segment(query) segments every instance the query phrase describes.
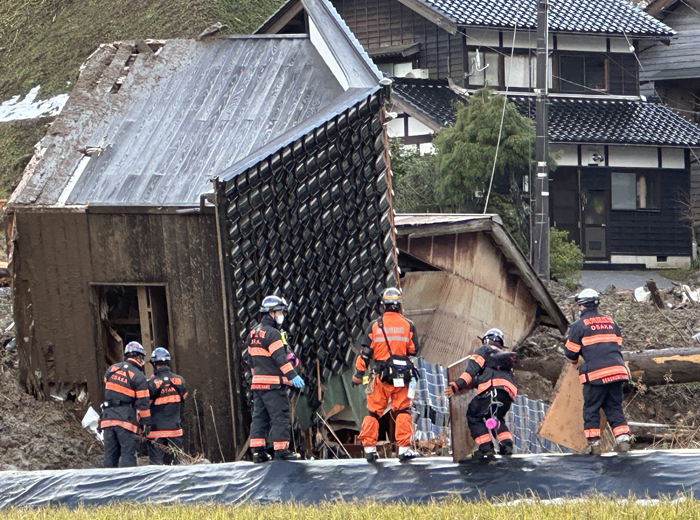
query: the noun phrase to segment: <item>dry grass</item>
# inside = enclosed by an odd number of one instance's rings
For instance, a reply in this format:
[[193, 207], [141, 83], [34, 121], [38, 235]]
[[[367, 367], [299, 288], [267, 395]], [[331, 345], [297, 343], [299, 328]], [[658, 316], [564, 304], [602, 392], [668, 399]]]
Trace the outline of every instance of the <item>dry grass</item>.
[[65, 508], [16, 509], [0, 512], [0, 520], [97, 520], [117, 518], [121, 520], [197, 520], [234, 518], [242, 520], [288, 520], [295, 519], [324, 520], [348, 519], [359, 520], [396, 520], [407, 519], [426, 520], [449, 519], [510, 520], [541, 519], [546, 520], [603, 519], [607, 520], [628, 519], [670, 520], [677, 519], [700, 519], [700, 502], [684, 497], [656, 501], [627, 499], [615, 500], [599, 497], [550, 502], [532, 499], [507, 502], [489, 501], [466, 502], [456, 499], [424, 505], [395, 504], [389, 505], [370, 502], [352, 503], [327, 503], [310, 506], [287, 504], [261, 506], [251, 505], [234, 506], [230, 505], [163, 506], [151, 505], [119, 505], [106, 507], [69, 509]]

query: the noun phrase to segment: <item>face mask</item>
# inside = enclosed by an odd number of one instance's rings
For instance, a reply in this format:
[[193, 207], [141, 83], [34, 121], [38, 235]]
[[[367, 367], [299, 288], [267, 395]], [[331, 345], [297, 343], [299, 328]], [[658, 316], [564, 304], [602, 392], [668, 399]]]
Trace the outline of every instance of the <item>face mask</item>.
[[279, 314], [275, 316], [275, 320], [278, 325], [282, 325], [285, 319], [284, 314]]

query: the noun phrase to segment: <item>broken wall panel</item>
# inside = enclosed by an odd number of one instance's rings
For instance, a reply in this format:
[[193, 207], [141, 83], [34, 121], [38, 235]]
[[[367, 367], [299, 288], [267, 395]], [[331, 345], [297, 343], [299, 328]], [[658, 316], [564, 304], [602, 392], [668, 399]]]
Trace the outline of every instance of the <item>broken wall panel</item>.
[[[96, 287], [100, 285], [163, 285], [166, 289], [170, 342], [174, 370], [186, 378], [191, 398], [187, 404], [183, 423], [186, 438], [195, 452], [203, 451], [210, 460], [220, 460], [210, 405], [216, 417], [216, 424], [226, 460], [233, 460], [232, 417], [224, 333], [221, 282], [214, 215], [133, 214], [74, 212], [46, 210], [42, 212], [16, 211], [15, 288], [16, 305], [15, 310], [18, 338], [28, 338], [18, 343], [23, 359], [29, 362], [21, 376], [24, 384], [30, 383], [30, 375], [40, 370], [43, 387], [64, 382], [87, 382], [92, 403], [96, 409], [103, 396], [102, 377], [107, 367], [100, 345], [102, 335]], [[193, 398], [195, 390], [201, 415], [195, 418]], [[200, 422], [204, 439], [199, 438]]]
[[[320, 384], [350, 367], [354, 359], [353, 345], [376, 315], [378, 297], [384, 287], [396, 285], [394, 243], [387, 169], [386, 138], [383, 127], [383, 90], [366, 97], [292, 143], [264, 159], [255, 166], [225, 180], [217, 196], [224, 201], [226, 249], [231, 276], [234, 355], [242, 350], [247, 331], [259, 321], [259, 305], [265, 295], [274, 293], [286, 298], [291, 304], [286, 323], [307, 384], [306, 395], [312, 411], [320, 405], [317, 389]], [[234, 369], [243, 371], [242, 377], [250, 377], [240, 364]]]
[[418, 332], [425, 338], [422, 353], [428, 362], [448, 365], [469, 354], [481, 344], [478, 339], [488, 328], [497, 327], [504, 331], [508, 345], [518, 344], [526, 337], [536, 322], [538, 309], [538, 303], [528, 288], [518, 276], [509, 272], [509, 263], [503, 254], [484, 232], [477, 231], [470, 233], [462, 233], [413, 238], [401, 236], [398, 241], [399, 249], [450, 274], [445, 282], [432, 273], [424, 272], [408, 272], [402, 281], [406, 291], [404, 307], [410, 313], [428, 306], [423, 301], [423, 293], [435, 291], [438, 284], [440, 293], [432, 318], [428, 324], [428, 330]]

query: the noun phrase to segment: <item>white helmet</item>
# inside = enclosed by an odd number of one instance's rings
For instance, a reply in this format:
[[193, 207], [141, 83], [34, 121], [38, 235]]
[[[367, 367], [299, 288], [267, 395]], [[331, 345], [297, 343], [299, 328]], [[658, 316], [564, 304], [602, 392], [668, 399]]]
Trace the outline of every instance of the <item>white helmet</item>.
[[487, 331], [482, 339], [482, 340], [490, 340], [501, 344], [499, 345], [504, 345], [504, 335], [501, 330], [496, 328], [492, 328]]
[[600, 296], [598, 292], [590, 288], [586, 288], [576, 295], [575, 300], [578, 304], [590, 308], [599, 306], [600, 301]]

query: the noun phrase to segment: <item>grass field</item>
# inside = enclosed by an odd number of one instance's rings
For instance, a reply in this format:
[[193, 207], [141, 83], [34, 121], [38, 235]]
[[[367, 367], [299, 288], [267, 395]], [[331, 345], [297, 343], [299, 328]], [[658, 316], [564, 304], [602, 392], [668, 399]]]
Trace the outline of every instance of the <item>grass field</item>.
[[116, 518], [123, 520], [195, 520], [235, 518], [242, 520], [289, 520], [293, 519], [330, 520], [350, 519], [355, 520], [431, 520], [436, 519], [521, 520], [531, 519], [562, 520], [603, 519], [607, 520], [628, 519], [651, 520], [700, 519], [700, 502], [682, 497], [675, 500], [647, 501], [621, 500], [616, 501], [595, 497], [590, 499], [549, 503], [544, 501], [530, 500], [502, 503], [489, 501], [467, 502], [458, 499], [425, 505], [384, 505], [376, 503], [329, 503], [313, 506], [304, 506], [291, 504], [262, 506], [244, 505], [239, 507], [210, 505], [192, 506], [158, 506], [122, 505], [107, 507], [70, 509], [64, 508], [26, 509], [6, 510], [0, 513], [0, 520], [104, 520]]
[[[221, 22], [228, 26], [228, 33], [246, 34], [253, 30], [282, 4], [283, 0], [0, 0], [0, 103], [16, 95], [23, 95], [40, 84], [39, 98], [46, 99], [58, 93], [69, 92], [78, 75], [79, 68], [88, 56], [102, 43], [131, 39], [193, 38], [212, 23]], [[33, 152], [33, 146], [46, 132], [46, 122], [34, 120], [19, 124], [11, 123], [0, 123], [0, 198], [6, 198], [18, 183], [22, 172]]]

